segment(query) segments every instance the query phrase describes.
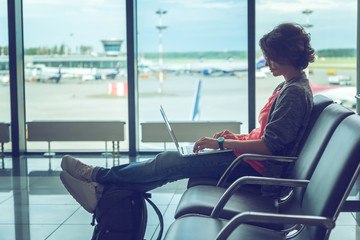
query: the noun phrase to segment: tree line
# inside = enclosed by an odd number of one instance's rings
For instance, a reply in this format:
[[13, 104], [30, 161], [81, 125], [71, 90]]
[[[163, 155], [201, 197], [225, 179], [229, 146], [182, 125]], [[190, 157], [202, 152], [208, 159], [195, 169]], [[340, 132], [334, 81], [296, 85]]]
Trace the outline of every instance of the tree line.
[[316, 51], [316, 55], [319, 57], [356, 57], [356, 49], [348, 48], [346, 49], [325, 49]]
[[[238, 59], [247, 59], [247, 51], [225, 51], [221, 52], [213, 51], [205, 51], [203, 52], [166, 52], [162, 53], [163, 58], [176, 59], [197, 59], [201, 58], [208, 59], [226, 59], [232, 57]], [[59, 46], [56, 45], [52, 47], [33, 47], [24, 49], [24, 55], [68, 55], [73, 53], [66, 45], [62, 44]], [[318, 57], [356, 57], [356, 49], [352, 48], [341, 48], [337, 49], [324, 49], [315, 51]], [[92, 46], [83, 46], [83, 45], [78, 48], [78, 54], [85, 55], [90, 55], [93, 50]], [[159, 57], [159, 53], [155, 52], [153, 53], [142, 53], [141, 56], [150, 59], [156, 59]], [[7, 46], [0, 46], [0, 55], [8, 55], [9, 50]], [[262, 55], [261, 51], [257, 51], [256, 57], [260, 57]]]
[[[232, 57], [238, 59], [247, 59], [247, 51], [238, 51], [216, 52], [212, 52], [168, 52], [162, 53], [163, 58], [167, 58], [174, 59], [179, 58], [179, 59], [183, 58], [190, 59], [198, 59], [202, 57], [205, 59], [226, 59]], [[356, 49], [352, 48], [348, 48], [344, 49], [326, 49], [318, 50], [315, 52], [318, 57], [356, 57]], [[159, 53], [145, 53], [141, 56], [151, 59], [155, 59], [159, 57]], [[256, 57], [258, 58], [262, 56], [262, 52], [260, 50], [256, 52]]]

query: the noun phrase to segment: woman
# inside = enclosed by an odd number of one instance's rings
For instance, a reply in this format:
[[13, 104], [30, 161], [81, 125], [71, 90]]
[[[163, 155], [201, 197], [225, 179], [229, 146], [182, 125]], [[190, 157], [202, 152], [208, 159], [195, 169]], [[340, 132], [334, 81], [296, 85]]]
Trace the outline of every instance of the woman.
[[[174, 151], [169, 151], [158, 154], [155, 158], [142, 162], [136, 162], [113, 167], [109, 169], [89, 166], [69, 156], [64, 156], [61, 165], [63, 171], [60, 176], [63, 183], [72, 196], [91, 214], [95, 208], [104, 186], [114, 184], [136, 190], [147, 191], [163, 185], [169, 182], [192, 177], [206, 177], [219, 178], [235, 158], [242, 153], [249, 153], [288, 156], [296, 156], [299, 144], [309, 120], [313, 104], [312, 93], [308, 80], [303, 70], [308, 67], [309, 62], [314, 62], [314, 51], [310, 45], [310, 37], [300, 25], [286, 23], [278, 26], [270, 32], [262, 37], [259, 43], [264, 55], [266, 62], [274, 76], [283, 76], [285, 81], [278, 86], [261, 112], [259, 118], [260, 127], [253, 130], [249, 135], [238, 135], [225, 130], [210, 137], [203, 137], [194, 144], [194, 152], [207, 148], [215, 149], [220, 148], [232, 149], [233, 151], [209, 155], [200, 155], [184, 158]], [[280, 176], [284, 174], [284, 166], [275, 164], [272, 165], [258, 161], [243, 161], [233, 175], [233, 180], [242, 176]]]

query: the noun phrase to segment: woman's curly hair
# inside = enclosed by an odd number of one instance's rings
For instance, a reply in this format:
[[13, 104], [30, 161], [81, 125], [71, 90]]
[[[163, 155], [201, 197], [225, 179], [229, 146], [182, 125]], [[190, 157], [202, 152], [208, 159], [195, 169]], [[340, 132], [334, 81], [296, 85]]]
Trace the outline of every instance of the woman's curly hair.
[[298, 24], [284, 23], [279, 25], [270, 32], [266, 34], [260, 39], [259, 44], [266, 58], [275, 62], [280, 63], [288, 63], [292, 65], [298, 69], [302, 70], [306, 68], [310, 62], [314, 62], [315, 58], [314, 49], [310, 45], [310, 35], [306, 33], [303, 27]]

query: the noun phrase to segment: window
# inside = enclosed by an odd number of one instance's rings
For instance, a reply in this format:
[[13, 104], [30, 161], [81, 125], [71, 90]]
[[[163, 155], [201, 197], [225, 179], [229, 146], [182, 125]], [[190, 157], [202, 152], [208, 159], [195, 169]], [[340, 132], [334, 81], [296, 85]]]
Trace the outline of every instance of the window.
[[[138, 0], [138, 43], [139, 119], [140, 123], [148, 121], [163, 121], [158, 107], [162, 104], [170, 121], [230, 121], [234, 120], [242, 122], [241, 131], [247, 132], [248, 125], [247, 48], [247, 1], [199, 1], [181, 0], [168, 2], [159, 0], [153, 1]], [[142, 143], [140, 149], [164, 149], [164, 144]], [[198, 95], [199, 109], [193, 107]], [[197, 90], [200, 83], [201, 87], [197, 96]], [[173, 147], [172, 142], [168, 147]]]
[[[337, 0], [325, 1], [316, 1], [309, 0], [305, 1], [257, 1], [256, 10], [256, 22], [257, 42], [266, 33], [279, 24], [285, 22], [294, 22], [302, 25], [311, 36], [311, 43], [316, 52], [317, 60], [308, 67], [307, 71], [309, 79], [313, 87], [314, 94], [322, 94], [331, 98], [351, 109], [356, 110], [355, 96], [356, 92], [356, 35], [357, 1], [353, 0], [343, 1]], [[257, 75], [256, 94], [257, 111], [258, 113], [278, 83], [283, 81], [283, 77], [273, 78], [267, 67], [257, 70]], [[261, 52], [258, 46], [258, 57], [261, 58]]]
[[[9, 65], [8, 42], [8, 28], [7, 5], [7, 1], [0, 1], [0, 60], [0, 113], [1, 111], [0, 118], [0, 123], [5, 123], [9, 124], [11, 120], [10, 113], [10, 93], [9, 84], [10, 80], [9, 75]], [[4, 143], [4, 150], [11, 150], [11, 143]]]
[[[139, 122], [162, 121], [158, 106], [163, 105], [170, 121], [223, 121], [234, 120], [242, 122], [241, 133], [248, 133], [247, 18], [247, 1], [192, 1], [188, 0], [166, 1], [152, 1], [138, 0], [137, 6], [139, 113]], [[120, 120], [126, 122], [128, 118], [125, 1], [63, 1], [49, 2], [24, 0], [24, 33], [26, 112], [26, 121], [47, 120], [78, 121]], [[296, 22], [305, 26], [312, 38], [312, 44], [319, 59], [307, 69], [312, 86], [322, 90], [315, 92], [329, 96], [345, 106], [355, 110], [356, 64], [356, 0], [341, 1], [337, 0], [321, 1], [256, 1], [256, 31], [257, 63], [263, 63], [261, 53], [257, 43], [261, 36], [282, 22]], [[7, 28], [7, 2], [1, 1], [0, 29], [3, 33], [0, 38], [1, 117], [0, 121], [10, 121], [10, 108], [9, 85], [1, 83], [8, 81]], [[284, 79], [272, 77], [267, 68], [258, 67], [256, 74], [256, 109], [258, 113], [274, 89]], [[97, 150], [103, 150], [104, 143], [57, 142], [52, 144], [52, 149]], [[165, 146], [161, 144], [140, 143], [140, 150], [161, 150]], [[28, 142], [28, 151], [43, 150], [47, 148], [47, 143]], [[121, 150], [128, 150], [128, 136], [121, 144]], [[198, 85], [201, 89], [197, 95]], [[196, 101], [199, 108], [194, 107]]]
[[[126, 121], [128, 112], [127, 103], [127, 78], [126, 69], [127, 65], [126, 48], [125, 0], [121, 1], [87, 1], [83, 0], [77, 1], [42, 1], [24, 0], [24, 45], [25, 61], [26, 121], [43, 120], [78, 121], [95, 121], [106, 120]], [[70, 149], [90, 151], [104, 150], [104, 142], [90, 142], [86, 144], [82, 142], [54, 142], [51, 149]], [[39, 143], [28, 141], [28, 151], [46, 149], [48, 145], [44, 142]], [[121, 150], [127, 150], [128, 142], [121, 142]]]

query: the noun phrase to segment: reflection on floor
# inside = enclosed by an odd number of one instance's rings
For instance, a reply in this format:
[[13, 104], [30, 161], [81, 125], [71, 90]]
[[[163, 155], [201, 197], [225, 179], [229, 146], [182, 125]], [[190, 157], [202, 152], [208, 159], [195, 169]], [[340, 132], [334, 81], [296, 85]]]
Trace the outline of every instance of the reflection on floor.
[[[79, 206], [75, 200], [70, 196], [62, 185], [59, 179], [61, 156], [57, 156], [49, 162], [47, 158], [33, 157], [22, 158], [20, 164], [20, 175], [12, 178], [12, 162], [11, 158], [5, 158], [0, 173], [0, 240], [40, 240], [44, 239], [53, 240], [87, 240], [91, 239], [93, 228], [90, 224], [93, 216]], [[164, 186], [152, 191], [152, 199], [158, 206], [164, 217], [165, 227], [165, 231], [174, 220], [173, 216], [178, 202], [186, 187], [186, 180], [181, 180]], [[338, 219], [336, 228], [333, 231], [330, 238], [332, 240], [351, 240], [360, 239], [360, 230], [355, 221], [352, 213], [342, 213]], [[128, 159], [126, 157], [114, 160], [110, 159], [107, 160], [103, 157], [76, 156], [87, 163], [93, 165], [110, 167], [114, 164], [127, 163]], [[158, 231], [158, 220], [154, 211], [149, 207], [149, 216], [145, 239], [149, 240], [156, 239]]]

